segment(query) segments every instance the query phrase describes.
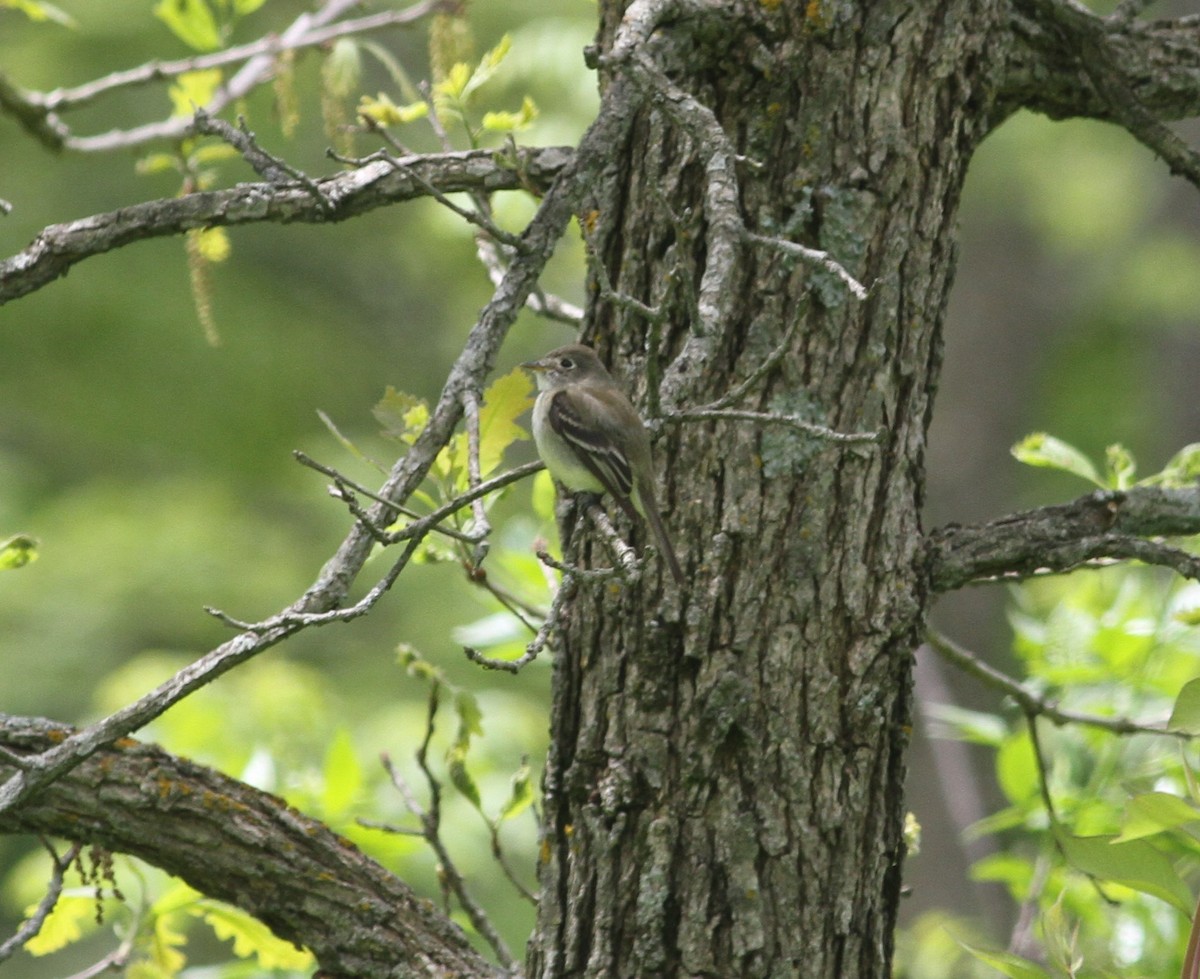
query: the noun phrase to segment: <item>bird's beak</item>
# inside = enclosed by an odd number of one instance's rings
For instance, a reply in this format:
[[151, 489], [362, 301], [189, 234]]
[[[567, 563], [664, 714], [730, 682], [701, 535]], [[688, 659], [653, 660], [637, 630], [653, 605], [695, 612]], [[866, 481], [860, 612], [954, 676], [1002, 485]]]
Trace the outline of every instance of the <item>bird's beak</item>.
[[541, 373], [548, 369], [548, 367], [543, 360], [534, 360], [536, 361], [525, 362], [520, 365], [522, 368], [535, 373]]

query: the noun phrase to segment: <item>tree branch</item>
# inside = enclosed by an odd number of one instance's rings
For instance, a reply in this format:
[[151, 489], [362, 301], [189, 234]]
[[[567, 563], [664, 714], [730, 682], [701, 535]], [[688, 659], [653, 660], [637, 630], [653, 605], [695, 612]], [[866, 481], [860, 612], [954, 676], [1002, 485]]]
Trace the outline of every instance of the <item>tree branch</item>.
[[1140, 487], [1125, 491], [1099, 491], [1069, 503], [1023, 512], [976, 526], [949, 525], [929, 533], [926, 543], [930, 582], [933, 591], [944, 592], [982, 581], [1022, 579], [1039, 573], [1068, 571], [1102, 559], [1134, 559], [1167, 566], [1186, 576], [1200, 580], [1200, 560], [1190, 553], [1142, 538], [1200, 534], [1200, 486], [1183, 489]]
[[[261, 919], [280, 937], [308, 946], [329, 976], [425, 977], [493, 977], [503, 974], [474, 951], [459, 929], [416, 895], [403, 882], [317, 821], [306, 817], [276, 797], [149, 745], [126, 740], [102, 749], [20, 809], [0, 815], [0, 833], [42, 833], [90, 843], [138, 857], [182, 879], [209, 896], [233, 903]], [[49, 721], [0, 715], [0, 743], [19, 753], [42, 753], [73, 733]]]
[[1099, 45], [1107, 50], [1109, 63], [1119, 66], [1121, 78], [1106, 81], [1124, 86], [1137, 105], [1161, 121], [1200, 114], [1200, 15], [1144, 23], [1126, 15], [1103, 18], [1068, 0], [1012, 0], [1011, 30], [1021, 43], [1013, 47], [1014, 60], [1010, 63], [1000, 100], [1007, 111], [1024, 106], [1057, 119], [1082, 115], [1127, 126], [1127, 112], [1099, 87], [1093, 71], [1107, 67], [1088, 63], [1088, 45]]
[[80, 86], [43, 93], [24, 91], [0, 75], [0, 108], [12, 115], [33, 135], [53, 150], [66, 149], [82, 152], [104, 152], [139, 146], [155, 140], [181, 138], [190, 124], [188, 118], [176, 116], [127, 129], [118, 129], [92, 136], [74, 136], [58, 116], [58, 112], [88, 104], [103, 93], [126, 87], [140, 85], [193, 71], [243, 62], [242, 67], [219, 87], [203, 109], [215, 115], [272, 77], [276, 57], [283, 52], [322, 45], [341, 37], [377, 30], [388, 26], [408, 25], [448, 5], [444, 0], [425, 0], [403, 11], [388, 11], [330, 24], [360, 0], [329, 0], [317, 11], [303, 13], [280, 34], [226, 50], [175, 61], [154, 61], [133, 69], [119, 71]]
[[301, 182], [283, 184], [265, 183], [240, 184], [232, 188], [146, 202], [64, 224], [49, 226], [24, 250], [0, 262], [0, 305], [27, 294], [60, 277], [81, 260], [137, 241], [180, 234], [195, 228], [270, 222], [319, 223], [341, 221], [385, 205], [426, 196], [430, 185], [444, 193], [467, 190], [545, 190], [573, 158], [568, 148], [539, 148], [520, 151], [520, 166], [515, 168], [498, 162], [489, 150], [415, 156], [402, 160], [404, 170], [382, 160], [357, 169], [315, 180], [319, 195]]

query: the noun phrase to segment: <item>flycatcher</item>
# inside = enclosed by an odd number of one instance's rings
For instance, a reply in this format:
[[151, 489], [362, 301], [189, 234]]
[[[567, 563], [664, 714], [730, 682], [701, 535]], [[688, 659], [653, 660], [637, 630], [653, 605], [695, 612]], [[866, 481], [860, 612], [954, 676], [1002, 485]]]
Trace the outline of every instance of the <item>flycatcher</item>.
[[648, 434], [637, 412], [591, 348], [579, 344], [560, 347], [537, 360], [521, 365], [533, 373], [539, 389], [532, 416], [533, 432], [538, 451], [552, 477], [574, 492], [609, 493], [632, 520], [645, 517], [675, 581], [681, 586], [685, 578], [658, 511], [654, 488], [654, 475]]

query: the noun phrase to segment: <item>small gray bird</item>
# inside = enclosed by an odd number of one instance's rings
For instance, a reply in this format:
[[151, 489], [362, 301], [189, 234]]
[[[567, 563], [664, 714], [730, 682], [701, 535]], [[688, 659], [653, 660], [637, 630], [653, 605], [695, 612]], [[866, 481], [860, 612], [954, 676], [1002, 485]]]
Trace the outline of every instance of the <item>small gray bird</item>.
[[639, 515], [646, 519], [675, 581], [682, 586], [685, 577], [663, 525], [656, 502], [649, 436], [635, 409], [590, 347], [574, 344], [555, 349], [537, 360], [521, 365], [534, 374], [539, 390], [533, 411], [533, 431], [539, 454], [553, 478], [571, 490], [610, 494], [635, 522]]

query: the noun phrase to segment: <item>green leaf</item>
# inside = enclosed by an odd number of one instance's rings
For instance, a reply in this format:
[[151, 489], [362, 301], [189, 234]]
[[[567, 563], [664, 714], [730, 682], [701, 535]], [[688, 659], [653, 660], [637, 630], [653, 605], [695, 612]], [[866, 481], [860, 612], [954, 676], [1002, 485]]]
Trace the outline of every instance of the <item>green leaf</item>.
[[357, 110], [358, 114], [379, 126], [385, 126], [408, 123], [424, 117], [428, 114], [428, 104], [423, 100], [400, 106], [395, 105], [385, 93], [379, 93], [376, 97], [362, 96]]
[[1153, 835], [1200, 820], [1200, 811], [1181, 798], [1167, 793], [1151, 792], [1130, 798], [1126, 804], [1122, 830], [1115, 842], [1125, 842]]
[[1167, 858], [1145, 840], [1118, 842], [1114, 836], [1079, 837], [1060, 832], [1055, 835], [1066, 858], [1075, 868], [1102, 880], [1107, 880], [1159, 898], [1173, 905], [1184, 913], [1190, 915], [1192, 908], [1192, 895]]
[[482, 721], [483, 717], [476, 698], [470, 691], [460, 689], [456, 692], [454, 704], [456, 712], [459, 718], [459, 728], [456, 740], [456, 745], [461, 745], [464, 751], [469, 747], [471, 738], [483, 735]]
[[481, 477], [486, 478], [498, 467], [505, 451], [512, 443], [529, 437], [525, 429], [516, 423], [516, 419], [533, 406], [533, 382], [523, 369], [517, 368], [491, 384], [485, 393], [484, 403], [479, 412]]
[[481, 801], [478, 788], [467, 770], [465, 762], [466, 750], [462, 744], [454, 744], [447, 753], [447, 766], [451, 781], [458, 790], [472, 805], [477, 810], [482, 811]]
[[[31, 955], [40, 956], [55, 952], [82, 938], [84, 924], [93, 920], [95, 915], [95, 901], [94, 894], [82, 895], [63, 895], [45, 920], [39, 933], [23, 946]], [[26, 916], [32, 916], [38, 905], [33, 905], [26, 909]]]
[[482, 126], [485, 130], [503, 132], [512, 132], [526, 130], [536, 119], [539, 113], [536, 105], [529, 96], [525, 96], [521, 108], [518, 112], [497, 111], [487, 112], [483, 115]]
[[388, 386], [383, 397], [373, 409], [373, 414], [382, 427], [384, 435], [410, 445], [414, 443], [428, 423], [429, 411], [425, 401]]
[[311, 968], [313, 961], [311, 953], [275, 936], [265, 924], [238, 908], [212, 900], [205, 900], [195, 912], [210, 926], [219, 938], [233, 941], [233, 952], [240, 959], [256, 958], [259, 969], [279, 969], [302, 970]]
[[239, 17], [248, 15], [259, 9], [267, 0], [233, 0], [234, 11]]
[[416, 679], [442, 684], [444, 678], [441, 670], [424, 658], [409, 644], [404, 643], [397, 646], [397, 661], [406, 671], [409, 675]]
[[1194, 483], [1200, 476], [1200, 443], [1190, 443], [1178, 451], [1168, 462], [1160, 473], [1143, 481], [1147, 484], [1157, 484], [1172, 488], [1180, 488]]
[[1050, 973], [1035, 962], [1013, 953], [998, 951], [989, 951], [956, 938], [963, 949], [980, 961], [996, 969], [1002, 974], [1013, 979], [1053, 979]]
[[354, 751], [352, 740], [348, 731], [343, 727], [335, 735], [326, 751], [323, 766], [324, 787], [321, 797], [325, 818], [331, 822], [343, 817], [358, 797], [364, 782], [362, 767]]
[[18, 534], [0, 542], [0, 570], [9, 570], [22, 567], [38, 559], [38, 543], [37, 538], [24, 534]]
[[483, 56], [462, 89], [458, 97], [465, 100], [469, 97], [492, 77], [507, 55], [511, 47], [511, 38], [510, 34], [505, 34], [496, 45]]
[[497, 817], [497, 822], [515, 818], [532, 804], [534, 796], [530, 767], [524, 761], [511, 778], [511, 792], [509, 798], [502, 807]]
[[1176, 698], [1168, 724], [1168, 730], [1181, 732], [1194, 735], [1200, 735], [1200, 678], [1195, 678], [1184, 684]]
[[164, 914], [156, 916], [150, 943], [150, 963], [156, 970], [155, 975], [165, 978], [175, 976], [187, 963], [186, 956], [178, 949], [186, 944], [186, 937], [176, 925], [174, 914]]
[[179, 76], [176, 84], [171, 86], [168, 92], [173, 105], [172, 117], [191, 117], [195, 112], [196, 108], [205, 106], [209, 103], [222, 81], [223, 76], [220, 69], [215, 68], [185, 73]]
[[925, 715], [935, 723], [931, 733], [936, 737], [947, 737], [970, 743], [998, 747], [1010, 732], [1005, 720], [996, 714], [963, 708], [950, 704], [929, 704]]
[[1105, 487], [1105, 482], [1101, 479], [1093, 464], [1082, 452], [1065, 442], [1045, 433], [1033, 433], [1014, 445], [1010, 451], [1017, 460], [1032, 466], [1051, 468], [1077, 475], [1101, 487]]
[[1040, 787], [1030, 739], [1027, 730], [1022, 730], [1008, 737], [998, 749], [996, 761], [997, 779], [1001, 789], [1011, 802], [1019, 805], [1040, 795]]
[[1123, 446], [1119, 444], [1114, 444], [1107, 447], [1106, 452], [1106, 464], [1109, 487], [1123, 491], [1133, 486], [1135, 482], [1136, 464], [1132, 454]]
[[212, 51], [221, 46], [220, 32], [211, 8], [202, 0], [161, 0], [153, 9], [154, 15], [159, 19], [181, 40], [190, 47], [199, 51]]

